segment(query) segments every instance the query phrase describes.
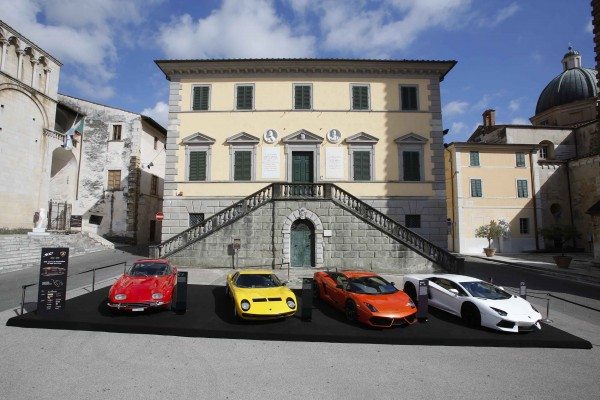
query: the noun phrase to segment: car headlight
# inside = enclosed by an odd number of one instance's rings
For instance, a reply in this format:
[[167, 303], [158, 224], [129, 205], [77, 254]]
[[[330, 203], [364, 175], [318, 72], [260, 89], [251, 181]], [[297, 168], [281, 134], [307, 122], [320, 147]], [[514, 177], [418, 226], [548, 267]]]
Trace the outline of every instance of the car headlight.
[[241, 308], [243, 311], [247, 311], [249, 310], [251, 306], [249, 301], [247, 300], [242, 300], [240, 304], [241, 304]]
[[291, 309], [292, 309], [296, 308], [296, 304], [294, 300], [291, 298], [287, 298], [286, 300], [287, 306]]
[[124, 300], [128, 297], [124, 294], [119, 294], [115, 295], [115, 300]]
[[376, 312], [378, 311], [376, 307], [375, 307], [369, 303], [365, 303], [365, 306], [372, 312]]
[[163, 294], [161, 293], [153, 293], [152, 296], [153, 299], [158, 300], [156, 299], [161, 299], [163, 298]]
[[503, 310], [492, 307], [489, 307], [500, 315], [502, 316], [506, 316], [507, 314], [507, 312], [503, 311]]
[[416, 307], [413, 301], [411, 300], [409, 300], [406, 304], [407, 307], [415, 308]]

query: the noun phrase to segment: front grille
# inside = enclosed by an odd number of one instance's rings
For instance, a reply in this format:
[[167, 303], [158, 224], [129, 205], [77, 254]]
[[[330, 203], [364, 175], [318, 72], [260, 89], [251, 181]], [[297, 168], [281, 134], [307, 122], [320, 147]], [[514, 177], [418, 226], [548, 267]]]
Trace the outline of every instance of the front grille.
[[534, 330], [535, 325], [528, 325], [526, 326], [519, 326], [518, 329], [519, 332], [530, 332]]
[[383, 326], [387, 327], [391, 326], [394, 320], [390, 318], [380, 317], [371, 317], [370, 320], [371, 323], [376, 326]]
[[514, 328], [515, 324], [515, 323], [510, 321], [504, 320], [503, 320], [498, 323], [497, 324], [498, 327], [503, 328], [510, 329]]
[[251, 300], [254, 302], [265, 302], [268, 300], [265, 298], [255, 298]]
[[275, 297], [271, 298], [268, 298], [268, 301], [272, 302], [277, 301], [281, 301], [283, 300], [279, 297]]

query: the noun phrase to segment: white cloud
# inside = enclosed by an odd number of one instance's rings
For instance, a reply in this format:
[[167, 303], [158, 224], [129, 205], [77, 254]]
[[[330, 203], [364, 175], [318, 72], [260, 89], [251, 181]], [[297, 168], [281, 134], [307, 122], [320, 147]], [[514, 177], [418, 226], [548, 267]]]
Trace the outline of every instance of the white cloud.
[[442, 110], [442, 113], [449, 116], [462, 114], [466, 112], [469, 106], [469, 103], [465, 101], [451, 101], [451, 102], [445, 105]]
[[517, 111], [520, 107], [520, 100], [516, 99], [509, 101], [509, 105], [508, 108], [513, 112]]
[[498, 12], [493, 20], [488, 22], [491, 26], [496, 26], [516, 13], [519, 9], [519, 5], [516, 3], [512, 3], [506, 7], [503, 8]]
[[142, 22], [143, 10], [159, 0], [144, 2], [140, 0], [125, 2], [117, 0], [79, 0], [75, 6], [72, 2], [61, 0], [0, 0], [0, 7], [3, 11], [2, 19], [7, 23], [65, 64], [75, 67], [76, 75], [67, 79], [86, 95], [95, 98], [106, 98], [114, 95], [114, 89], [108, 84], [115, 74], [115, 65], [118, 59], [116, 40], [129, 36], [123, 33], [131, 26]]
[[585, 31], [588, 33], [593, 33], [593, 20], [591, 17], [588, 21], [588, 22], [585, 27]]
[[492, 95], [488, 94], [484, 94], [481, 99], [472, 106], [472, 109], [484, 111], [484, 109], [489, 108], [492, 99]]
[[462, 134], [466, 133], [466, 124], [462, 122], [453, 122], [450, 129], [450, 133], [455, 134]]
[[188, 13], [175, 18], [168, 24], [163, 25], [160, 29], [157, 40], [159, 45], [169, 58], [245, 58], [276, 57], [308, 57], [315, 54], [315, 37], [307, 35], [296, 35], [292, 27], [286, 24], [284, 20], [277, 15], [274, 3], [263, 0], [225, 0], [220, 8], [215, 10], [206, 18], [194, 20]]
[[531, 124], [529, 120], [525, 118], [519, 117], [518, 117], [511, 120], [511, 124], [520, 125], [529, 125]]
[[150, 108], [146, 108], [141, 111], [141, 114], [148, 116], [152, 118], [164, 127], [167, 128], [168, 116], [168, 104], [162, 101], [158, 101], [154, 106]]

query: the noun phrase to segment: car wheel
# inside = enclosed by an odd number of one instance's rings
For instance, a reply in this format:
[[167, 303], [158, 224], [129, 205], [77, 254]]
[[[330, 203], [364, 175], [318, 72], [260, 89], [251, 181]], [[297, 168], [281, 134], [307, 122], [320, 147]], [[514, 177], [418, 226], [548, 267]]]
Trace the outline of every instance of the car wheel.
[[355, 322], [357, 318], [357, 307], [355, 302], [349, 299], [346, 303], [345, 308], [345, 312], [347, 320], [351, 322]]
[[461, 312], [461, 316], [463, 320], [467, 326], [477, 328], [481, 326], [481, 316], [480, 312], [476, 306], [471, 303], [465, 303], [462, 307]]
[[226, 297], [230, 297], [230, 293], [229, 288], [227, 284], [225, 284], [225, 293]]
[[407, 282], [404, 287], [404, 292], [408, 295], [415, 305], [417, 305], [418, 301], [417, 294], [415, 286], [411, 283]]
[[232, 302], [233, 308], [233, 314], [234, 320], [238, 321], [237, 320], [239, 319], [237, 311], [235, 302]]

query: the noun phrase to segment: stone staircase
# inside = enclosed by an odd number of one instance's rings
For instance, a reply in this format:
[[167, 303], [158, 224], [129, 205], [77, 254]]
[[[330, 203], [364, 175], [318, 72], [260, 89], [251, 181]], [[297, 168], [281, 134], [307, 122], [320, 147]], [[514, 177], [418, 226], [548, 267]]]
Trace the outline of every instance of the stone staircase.
[[[150, 257], [165, 257], [180, 261], [183, 265], [194, 266], [194, 259], [220, 256], [213, 251], [216, 246], [222, 248], [232, 241], [230, 236], [245, 237], [251, 240], [254, 233], [251, 224], [275, 224], [276, 204], [280, 203], [285, 210], [291, 202], [293, 208], [311, 204], [316, 208], [332, 203], [341, 218], [352, 216], [361, 224], [362, 231], [377, 234], [402, 246], [389, 247], [387, 243], [374, 245], [375, 252], [379, 248], [392, 256], [397, 253], [398, 257], [412, 258], [416, 255], [423, 259], [448, 272], [460, 272], [464, 263], [463, 259], [432, 243], [334, 184], [329, 183], [317, 184], [296, 184], [274, 183], [224, 209], [198, 224], [178, 234], [157, 246], [150, 246]], [[270, 247], [273, 254], [287, 251], [273, 228], [273, 239], [274, 245]], [[215, 241], [211, 239], [218, 231], [226, 230], [220, 239]], [[192, 254], [182, 255], [187, 250], [193, 249]], [[271, 205], [271, 209], [262, 211], [266, 205]], [[236, 223], [240, 226], [236, 229], [231, 227]], [[280, 265], [273, 259], [273, 266]], [[262, 242], [261, 247], [270, 246]], [[227, 256], [234, 256], [230, 251]]]
[[39, 266], [41, 255], [41, 249], [44, 247], [68, 247], [70, 250], [70, 257], [108, 249], [114, 248], [114, 245], [102, 238], [87, 233], [67, 234], [52, 234], [45, 236], [9, 235], [0, 235], [0, 252], [2, 255], [2, 261], [0, 265], [0, 273], [13, 270]]

